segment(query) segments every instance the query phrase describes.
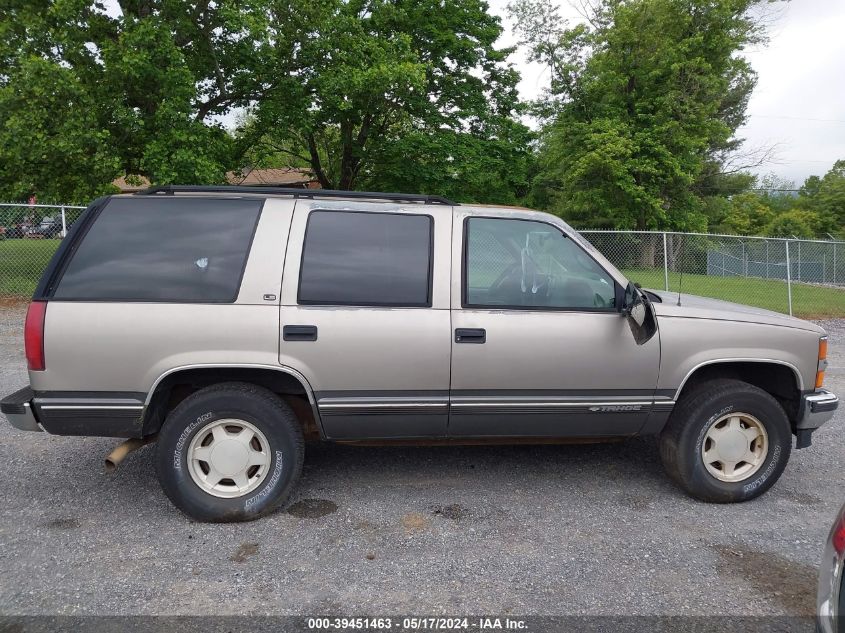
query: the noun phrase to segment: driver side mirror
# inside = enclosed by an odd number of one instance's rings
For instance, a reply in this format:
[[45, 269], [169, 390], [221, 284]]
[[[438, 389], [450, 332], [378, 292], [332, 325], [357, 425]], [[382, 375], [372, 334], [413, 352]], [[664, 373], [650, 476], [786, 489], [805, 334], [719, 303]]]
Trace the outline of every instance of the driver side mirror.
[[653, 308], [646, 294], [635, 287], [633, 283], [629, 283], [624, 294], [624, 303], [621, 312], [627, 319], [637, 345], [642, 345], [652, 338], [657, 330], [656, 319]]

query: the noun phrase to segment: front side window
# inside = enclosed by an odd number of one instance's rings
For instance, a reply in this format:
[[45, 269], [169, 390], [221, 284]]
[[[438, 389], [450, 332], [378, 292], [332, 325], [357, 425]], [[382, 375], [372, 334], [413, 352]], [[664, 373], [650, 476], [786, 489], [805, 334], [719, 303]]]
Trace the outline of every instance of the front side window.
[[54, 294], [55, 299], [105, 301], [140, 301], [186, 303], [222, 303], [235, 301], [262, 204], [261, 200], [174, 197], [163, 198], [113, 198], [96, 218], [69, 263]]
[[298, 300], [300, 304], [368, 306], [398, 306], [417, 307], [430, 305], [432, 229], [433, 220], [430, 216], [405, 214], [357, 212], [314, 211], [310, 215], [307, 224], [301, 264]]
[[615, 304], [615, 288], [613, 279], [577, 244], [551, 225], [536, 221], [486, 218], [469, 218], [466, 224], [466, 238], [464, 272], [464, 304], [468, 307], [492, 307], [570, 309], [613, 309]]

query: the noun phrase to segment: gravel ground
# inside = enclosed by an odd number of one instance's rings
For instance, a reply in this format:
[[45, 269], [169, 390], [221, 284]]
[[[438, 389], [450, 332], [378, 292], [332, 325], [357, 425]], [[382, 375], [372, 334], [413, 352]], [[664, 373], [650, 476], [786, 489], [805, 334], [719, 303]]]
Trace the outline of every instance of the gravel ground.
[[[784, 476], [766, 496], [744, 505], [708, 505], [688, 499], [663, 474], [654, 440], [587, 446], [434, 448], [353, 448], [325, 444], [308, 447], [303, 477], [291, 508], [250, 524], [208, 525], [192, 523], [170, 505], [155, 480], [152, 445], [131, 455], [114, 476], [104, 474], [103, 459], [116, 440], [27, 434], [0, 423], [0, 500], [0, 614], [394, 614], [481, 613], [529, 615], [592, 614], [757, 615], [812, 614], [821, 547], [845, 491], [845, 414], [841, 412], [815, 436], [812, 448], [794, 452]], [[0, 395], [26, 384], [21, 338], [22, 307], [0, 307]], [[829, 387], [845, 394], [845, 320], [823, 322], [831, 341]]]

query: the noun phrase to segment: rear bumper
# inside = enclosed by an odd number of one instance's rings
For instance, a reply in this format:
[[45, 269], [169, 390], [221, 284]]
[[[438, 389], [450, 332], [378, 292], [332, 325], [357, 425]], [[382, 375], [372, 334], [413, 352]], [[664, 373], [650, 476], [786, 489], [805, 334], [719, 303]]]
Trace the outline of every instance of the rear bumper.
[[803, 395], [799, 418], [796, 425], [797, 430], [815, 430], [832, 418], [839, 405], [839, 400], [836, 395], [823, 389]]
[[7, 396], [0, 401], [0, 411], [9, 421], [11, 425], [20, 430], [27, 431], [41, 431], [43, 430], [38, 423], [32, 405], [32, 401], [34, 397], [34, 393], [31, 387], [27, 386], [14, 393]]
[[28, 386], [0, 400], [0, 411], [16, 429], [28, 431], [44, 431], [58, 435], [142, 438], [144, 405], [143, 394], [115, 392], [64, 392], [36, 393]]

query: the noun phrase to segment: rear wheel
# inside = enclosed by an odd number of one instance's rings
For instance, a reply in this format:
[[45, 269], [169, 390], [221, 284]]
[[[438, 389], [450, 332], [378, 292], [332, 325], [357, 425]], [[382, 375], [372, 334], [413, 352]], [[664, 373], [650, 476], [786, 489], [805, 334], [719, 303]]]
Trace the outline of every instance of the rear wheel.
[[301, 472], [304, 456], [302, 429], [292, 411], [278, 396], [263, 388], [244, 383], [224, 383], [201, 390], [188, 397], [169, 414], [159, 434], [157, 453], [157, 473], [163, 489], [175, 506], [199, 521], [219, 522], [252, 520], [268, 513], [287, 499]]
[[715, 380], [700, 385], [679, 402], [660, 438], [660, 454], [667, 473], [693, 497], [706, 501], [724, 503], [747, 501], [761, 495], [775, 483], [784, 470], [791, 451], [792, 437], [789, 421], [781, 405], [768, 393], [752, 385], [736, 380]]

